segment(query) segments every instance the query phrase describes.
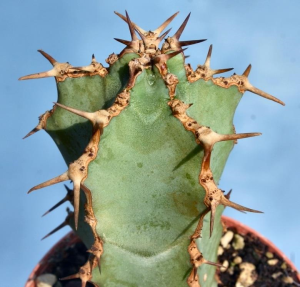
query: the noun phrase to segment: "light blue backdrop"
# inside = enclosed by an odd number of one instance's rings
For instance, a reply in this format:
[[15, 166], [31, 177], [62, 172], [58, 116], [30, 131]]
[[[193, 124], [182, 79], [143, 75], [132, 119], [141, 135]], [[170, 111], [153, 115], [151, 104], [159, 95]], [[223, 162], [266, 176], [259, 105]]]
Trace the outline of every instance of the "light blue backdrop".
[[2, 198], [0, 202], [1, 218], [1, 287], [23, 286], [33, 267], [52, 245], [69, 230], [66, 228], [44, 241], [39, 240], [62, 221], [66, 215], [64, 206], [44, 218], [39, 217], [66, 194], [62, 185], [53, 186], [27, 195], [27, 191], [33, 186], [64, 172], [66, 167], [55, 145], [46, 133], [42, 131], [25, 140], [21, 138], [36, 125], [38, 116], [52, 107], [52, 102], [56, 100], [56, 87], [53, 79], [17, 82], [19, 76], [51, 69], [50, 64], [35, 50], [43, 49], [60, 62], [68, 61], [75, 66], [89, 64], [93, 52], [101, 63], [112, 51], [117, 53], [124, 47], [112, 38], [130, 39], [126, 24], [112, 12], [116, 10], [122, 13], [127, 9], [132, 19], [145, 29], [154, 29], [177, 10], [181, 12], [171, 24], [174, 33], [190, 11], [192, 15], [182, 39], [186, 40], [208, 38], [206, 42], [190, 47], [187, 54], [192, 55], [188, 60], [194, 68], [204, 62], [209, 45], [214, 44], [211, 66], [215, 68], [234, 67], [236, 73], [242, 73], [248, 64], [252, 64], [250, 80], [254, 85], [274, 95], [287, 103], [284, 107], [249, 93], [245, 94], [235, 116], [236, 132], [262, 132], [263, 136], [239, 141], [231, 155], [219, 186], [226, 190], [233, 189], [232, 200], [239, 203], [265, 212], [265, 214], [245, 214], [229, 209], [224, 213], [249, 225], [270, 239], [300, 267], [299, 228], [299, 146], [300, 132], [299, 128], [300, 110], [299, 81], [300, 22], [299, 18], [300, 4], [299, 0], [279, 1], [198, 1], [194, 0], [166, 1], [57, 1], [21, 0], [0, 2], [1, 51], [1, 137], [1, 186]]

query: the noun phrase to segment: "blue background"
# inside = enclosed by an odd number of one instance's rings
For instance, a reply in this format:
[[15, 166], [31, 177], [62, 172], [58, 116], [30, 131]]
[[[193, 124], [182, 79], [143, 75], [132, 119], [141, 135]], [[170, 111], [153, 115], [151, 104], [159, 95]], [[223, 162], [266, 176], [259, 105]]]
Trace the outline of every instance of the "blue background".
[[21, 76], [50, 69], [50, 64], [35, 50], [43, 49], [60, 62], [70, 62], [73, 66], [88, 65], [94, 52], [98, 61], [103, 62], [111, 52], [118, 53], [124, 46], [112, 38], [130, 39], [127, 25], [113, 13], [114, 9], [122, 13], [127, 9], [132, 20], [145, 29], [154, 29], [176, 11], [181, 11], [171, 24], [173, 34], [188, 14], [193, 12], [181, 39], [186, 40], [208, 38], [206, 42], [190, 47], [186, 53], [192, 56], [186, 60], [194, 67], [204, 62], [210, 44], [214, 45], [211, 65], [213, 69], [234, 67], [236, 73], [242, 73], [248, 64], [252, 63], [252, 70], [249, 78], [251, 83], [286, 102], [284, 107], [249, 93], [245, 94], [237, 110], [234, 121], [237, 132], [262, 132], [263, 136], [239, 141], [231, 154], [220, 182], [220, 187], [226, 190], [233, 189], [232, 200], [243, 205], [264, 211], [264, 214], [243, 214], [231, 209], [226, 209], [226, 214], [254, 228], [270, 239], [300, 268], [299, 227], [299, 144], [300, 132], [299, 128], [300, 110], [299, 83], [300, 22], [299, 18], [300, 2], [296, 0], [280, 1], [216, 1], [122, 1], [57, 1], [26, 0], [22, 1], [0, 1], [1, 53], [1, 107], [1, 186], [2, 198], [0, 202], [1, 246], [1, 286], [23, 286], [31, 270], [51, 246], [70, 229], [65, 228], [44, 241], [39, 240], [65, 219], [67, 204], [44, 218], [39, 217], [66, 194], [62, 184], [46, 188], [27, 195], [27, 191], [33, 186], [64, 172], [66, 167], [58, 150], [48, 135], [43, 130], [25, 140], [21, 140], [38, 122], [37, 117], [52, 107], [52, 102], [56, 100], [56, 86], [53, 78], [20, 82], [16, 80]]

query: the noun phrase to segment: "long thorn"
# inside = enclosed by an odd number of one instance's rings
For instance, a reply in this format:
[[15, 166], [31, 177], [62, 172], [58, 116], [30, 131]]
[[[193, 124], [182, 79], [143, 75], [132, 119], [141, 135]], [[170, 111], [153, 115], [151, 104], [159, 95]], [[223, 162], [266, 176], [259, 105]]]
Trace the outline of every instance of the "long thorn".
[[286, 104], [277, 98], [257, 88], [253, 86], [248, 82], [249, 83], [245, 83], [245, 86], [246, 90], [256, 94], [267, 99], [271, 100], [280, 104], [284, 106]]
[[210, 236], [211, 238], [214, 226], [214, 222], [216, 209], [216, 205], [215, 204], [211, 204], [211, 210], [210, 225]]
[[40, 240], [42, 240], [46, 239], [48, 237], [61, 229], [66, 226], [68, 225], [64, 222], [62, 223], [46, 235]]
[[218, 263], [213, 262], [206, 260], [203, 262], [206, 264], [220, 268], [224, 266]]
[[161, 54], [157, 56], [153, 59], [154, 63], [158, 63], [165, 62], [170, 59], [176, 56], [186, 50], [187, 48], [183, 49], [181, 49], [177, 51], [171, 53], [165, 54]]
[[61, 205], [65, 202], [68, 201], [73, 201], [73, 189], [68, 188], [66, 185], [64, 185], [66, 190], [67, 190], [67, 193], [65, 197], [52, 207], [41, 216], [43, 217], [48, 214], [55, 209]]
[[211, 44], [209, 48], [209, 50], [205, 61], [204, 66], [208, 67], [208, 68], [210, 67], [210, 63], [212, 52], [213, 45]]
[[135, 29], [138, 33], [145, 44], [145, 41], [147, 41], [147, 38], [146, 37], [140, 28], [135, 25]]
[[224, 194], [225, 198], [227, 198], [229, 201], [232, 191], [232, 189], [230, 189], [228, 193], [225, 195]]
[[54, 104], [64, 109], [77, 115], [87, 119], [91, 121], [92, 122], [94, 121], [94, 117], [93, 115], [94, 113], [87, 112], [72, 108], [56, 102], [54, 102]]
[[26, 139], [28, 137], [41, 130], [43, 128], [37, 127], [36, 127], [32, 129], [29, 133], [25, 135], [22, 139]]
[[181, 25], [177, 31], [174, 35], [173, 37], [177, 39], [178, 41], [179, 39], [181, 36], [181, 35], [185, 28], [191, 14], [191, 12], [190, 12], [187, 17], [186, 17], [184, 21]]
[[223, 141], [236, 140], [246, 138], [258, 136], [263, 135], [260, 133], [242, 133], [238, 134], [232, 134], [224, 135], [220, 135], [220, 137], [218, 141]]
[[[114, 12], [114, 13], [127, 23], [127, 18], [121, 14], [115, 11]], [[133, 22], [131, 22], [134, 27], [135, 28], [139, 29], [142, 33], [146, 33], [146, 31], [141, 28]]]
[[42, 215], [42, 217], [43, 217], [48, 214], [55, 209], [61, 205], [65, 202], [67, 201], [66, 197], [65, 197], [57, 203]]
[[199, 40], [193, 40], [183, 41], [179, 41], [179, 43], [181, 47], [184, 46], [192, 45], [202, 42], [206, 41], [208, 39], [201, 39]]
[[79, 274], [77, 273], [72, 275], [71, 275], [61, 278], [58, 279], [60, 280], [65, 280], [76, 279], [80, 278]]
[[50, 77], [54, 76], [54, 78], [57, 74], [55, 69], [51, 69], [51, 70], [43, 72], [32, 74], [25, 76], [19, 78], [18, 80], [23, 80], [36, 79]]
[[243, 72], [242, 76], [248, 77], [250, 73], [252, 66], [250, 63], [244, 72]]
[[127, 12], [128, 11], [125, 11], [127, 20], [127, 22], [130, 32], [132, 41], [134, 41], [138, 40], [138, 38], [136, 34], [135, 33], [134, 29], [134, 25], [133, 25]]
[[121, 39], [117, 38], [115, 38], [113, 39], [127, 46], [130, 46], [131, 42], [131, 41]]
[[51, 56], [47, 53], [42, 50], [38, 50], [38, 52], [39, 52], [54, 66], [56, 62], [57, 64], [57, 61]]
[[222, 69], [212, 70], [213, 74], [213, 75], [227, 72], [232, 70], [235, 68], [225, 68], [227, 69]]
[[157, 35], [158, 36], [169, 24], [177, 15], [180, 12], [177, 12], [170, 17], [162, 24], [154, 31], [152, 32], [155, 32]]
[[74, 187], [74, 201], [73, 199], [74, 207], [74, 220], [75, 228], [77, 231], [78, 225], [79, 210], [80, 198], [80, 186], [81, 180], [79, 181], [80, 180], [76, 181], [77, 180], [73, 181]]
[[28, 193], [30, 193], [35, 190], [43, 188], [57, 183], [65, 181], [70, 179], [68, 173], [69, 172], [66, 172], [59, 176], [44, 182], [40, 184], [35, 186], [28, 191]]
[[246, 211], [256, 213], [262, 213], [264, 212], [248, 208], [241, 205], [235, 203], [229, 200], [225, 197], [222, 197], [220, 201], [220, 205], [221, 204], [225, 206], [228, 206], [240, 211]]
[[61, 229], [66, 226], [69, 225], [69, 221], [72, 216], [73, 216], [73, 212], [70, 212], [68, 208], [67, 210], [68, 214], [64, 222], [62, 223], [54, 229], [41, 239], [42, 240], [43, 240], [53, 234]]
[[244, 72], [243, 71], [242, 78], [244, 75], [245, 82], [244, 84], [245, 90], [249, 91], [267, 99], [274, 101], [284, 106], [286, 104], [277, 98], [255, 87], [251, 85], [249, 81], [248, 82], [248, 77], [250, 73], [252, 65], [250, 63]]
[[157, 41], [161, 42], [166, 35], [170, 32], [171, 28], [169, 29], [160, 36], [157, 38]]

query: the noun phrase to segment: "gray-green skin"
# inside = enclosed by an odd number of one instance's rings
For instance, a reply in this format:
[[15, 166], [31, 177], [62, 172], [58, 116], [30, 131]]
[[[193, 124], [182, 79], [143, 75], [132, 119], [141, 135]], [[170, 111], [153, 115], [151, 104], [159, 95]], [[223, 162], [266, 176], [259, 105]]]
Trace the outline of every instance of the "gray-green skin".
[[[169, 98], [168, 90], [157, 69], [144, 70], [138, 77], [132, 90], [129, 106], [106, 127], [101, 138], [97, 158], [89, 164], [88, 176], [84, 183], [91, 191], [93, 200], [93, 209], [98, 222], [97, 231], [104, 242], [104, 252], [101, 258], [101, 275], [96, 267], [93, 272], [93, 281], [100, 286], [116, 287], [125, 286], [188, 286], [186, 280], [192, 268], [187, 249], [201, 212], [206, 208], [203, 202], [205, 192], [198, 181], [203, 154], [202, 147], [196, 143], [194, 135], [185, 129], [179, 120], [174, 117], [168, 104]], [[167, 62], [169, 72], [175, 74], [179, 80], [176, 90], [176, 97], [186, 103], [193, 103], [186, 113], [200, 124], [208, 126], [220, 134], [233, 134], [234, 130], [232, 122], [235, 110], [242, 96], [235, 85], [227, 89], [215, 85], [212, 81], [199, 80], [193, 83], [188, 83], [185, 72], [183, 55], [179, 54]], [[104, 78], [97, 76], [77, 78], [70, 78], [58, 83], [58, 102], [67, 106], [90, 112], [109, 107], [117, 95], [125, 87], [129, 77], [128, 62], [138, 55], [126, 54], [110, 67], [108, 75]], [[46, 129], [58, 146], [65, 160], [68, 165], [79, 157], [88, 143], [92, 133], [92, 125], [88, 121], [57, 106], [55, 112], [48, 120]], [[222, 229], [220, 217], [224, 207], [218, 206], [213, 233], [211, 239], [209, 233], [209, 212], [205, 217], [203, 230], [197, 244], [205, 259], [215, 262]], [[215, 144], [212, 154], [211, 168], [217, 184], [233, 145], [232, 140]], [[81, 197], [78, 233], [89, 248], [94, 241], [89, 227], [84, 221], [84, 204], [85, 198], [82, 191]], [[205, 264], [198, 269], [199, 278], [201, 286], [217, 286], [214, 277], [215, 267]], [[202, 280], [207, 273], [207, 281]]]

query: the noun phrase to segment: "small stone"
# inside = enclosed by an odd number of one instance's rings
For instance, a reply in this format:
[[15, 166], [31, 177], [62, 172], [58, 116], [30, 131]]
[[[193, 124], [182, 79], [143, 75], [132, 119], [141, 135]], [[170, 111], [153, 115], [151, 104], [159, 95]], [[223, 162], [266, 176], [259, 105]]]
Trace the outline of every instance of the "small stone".
[[292, 277], [286, 276], [288, 277], [284, 277], [283, 280], [283, 282], [286, 283], [290, 284], [294, 283], [294, 281]]
[[237, 280], [235, 287], [250, 287], [255, 282], [257, 278], [257, 274], [255, 270], [257, 268], [253, 264], [246, 262], [240, 264], [241, 272]]
[[266, 252], [266, 257], [270, 259], [272, 259], [274, 257], [273, 253], [269, 252]]
[[226, 260], [225, 260], [222, 265], [222, 267], [220, 267], [220, 271], [223, 272], [225, 272], [227, 269], [229, 265], [229, 262]]
[[231, 254], [233, 255], [231, 256], [236, 257], [238, 254], [238, 252], [235, 252]]
[[272, 273], [272, 278], [276, 279], [282, 275], [284, 273], [280, 272], [278, 272], [273, 274]]
[[283, 270], [287, 269], [287, 265], [286, 262], [283, 262], [281, 266], [281, 269], [285, 269]]
[[220, 246], [218, 248], [217, 255], [220, 256], [224, 253], [224, 249]]
[[268, 264], [272, 266], [277, 264], [278, 263], [278, 259], [271, 259], [267, 261]]
[[223, 236], [221, 239], [221, 245], [224, 246], [222, 247], [226, 249], [229, 244], [233, 238], [234, 234], [232, 231], [227, 231]]
[[231, 275], [235, 274], [234, 273], [234, 266], [230, 266], [227, 270], [227, 272]]
[[239, 256], [238, 256], [234, 258], [233, 262], [236, 264], [240, 264], [242, 262], [242, 258]]
[[234, 241], [232, 245], [235, 250], [239, 250], [244, 248], [245, 244], [244, 242], [244, 238], [240, 235], [236, 234], [234, 237]]
[[36, 286], [39, 287], [51, 287], [56, 283], [57, 279], [57, 277], [55, 275], [51, 274], [42, 274], [36, 278]]

